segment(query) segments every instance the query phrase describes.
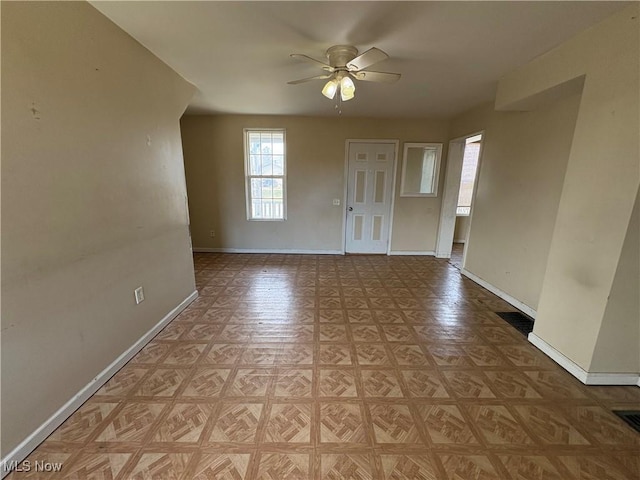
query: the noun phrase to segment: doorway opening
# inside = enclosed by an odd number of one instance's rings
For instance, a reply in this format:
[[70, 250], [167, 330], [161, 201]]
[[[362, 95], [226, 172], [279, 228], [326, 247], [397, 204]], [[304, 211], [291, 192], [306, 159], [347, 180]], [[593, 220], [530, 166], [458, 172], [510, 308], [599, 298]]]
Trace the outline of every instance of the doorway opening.
[[440, 258], [449, 258], [452, 265], [461, 270], [464, 266], [465, 259], [468, 245], [476, 186], [482, 147], [483, 131], [456, 139], [450, 142], [446, 177], [436, 255]]
[[482, 135], [481, 134], [466, 138], [463, 155], [463, 159], [457, 205], [456, 206], [456, 217], [450, 262], [458, 269], [462, 269], [465, 250], [469, 234], [469, 229], [471, 221], [471, 213], [477, 175], [477, 170], [480, 154]]

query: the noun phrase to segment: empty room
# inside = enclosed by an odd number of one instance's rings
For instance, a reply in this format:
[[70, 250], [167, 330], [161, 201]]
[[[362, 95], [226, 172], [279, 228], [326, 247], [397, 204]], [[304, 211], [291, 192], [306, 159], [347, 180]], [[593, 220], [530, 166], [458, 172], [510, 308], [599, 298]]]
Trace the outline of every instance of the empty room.
[[1, 1], [1, 171], [0, 478], [99, 480], [480, 480], [637, 480], [640, 476], [640, 10], [638, 2], [592, 1], [516, 2], [166, 1]]

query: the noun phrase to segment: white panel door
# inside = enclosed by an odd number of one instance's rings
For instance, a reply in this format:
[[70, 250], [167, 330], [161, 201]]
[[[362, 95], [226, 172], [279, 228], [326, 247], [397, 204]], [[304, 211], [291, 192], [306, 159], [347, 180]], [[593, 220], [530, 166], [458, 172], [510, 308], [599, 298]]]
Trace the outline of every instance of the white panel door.
[[387, 253], [389, 239], [393, 170], [396, 147], [394, 143], [361, 143], [352, 142], [349, 144], [348, 159], [347, 210], [346, 233], [346, 253]]

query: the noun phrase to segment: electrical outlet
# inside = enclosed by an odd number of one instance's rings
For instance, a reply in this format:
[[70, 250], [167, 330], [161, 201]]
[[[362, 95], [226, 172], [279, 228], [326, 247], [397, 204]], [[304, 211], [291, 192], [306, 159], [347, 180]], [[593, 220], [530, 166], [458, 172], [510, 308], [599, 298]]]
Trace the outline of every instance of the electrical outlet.
[[213, 238], [216, 236], [215, 230], [210, 230], [210, 237]]
[[333, 205], [335, 206], [339, 206], [341, 202], [340, 203], [340, 199], [333, 199]]
[[144, 295], [144, 291], [142, 286], [137, 288], [134, 291], [134, 293], [136, 304], [140, 304], [145, 299]]

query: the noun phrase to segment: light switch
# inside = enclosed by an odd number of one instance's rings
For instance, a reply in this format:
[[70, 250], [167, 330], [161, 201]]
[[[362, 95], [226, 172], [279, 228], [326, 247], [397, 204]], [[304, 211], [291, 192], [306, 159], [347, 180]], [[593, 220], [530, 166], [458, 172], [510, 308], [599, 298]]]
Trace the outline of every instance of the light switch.
[[333, 205], [335, 206], [339, 206], [341, 202], [340, 199], [333, 199]]
[[144, 291], [142, 285], [134, 290], [134, 295], [136, 304], [140, 304], [145, 299], [144, 295]]

